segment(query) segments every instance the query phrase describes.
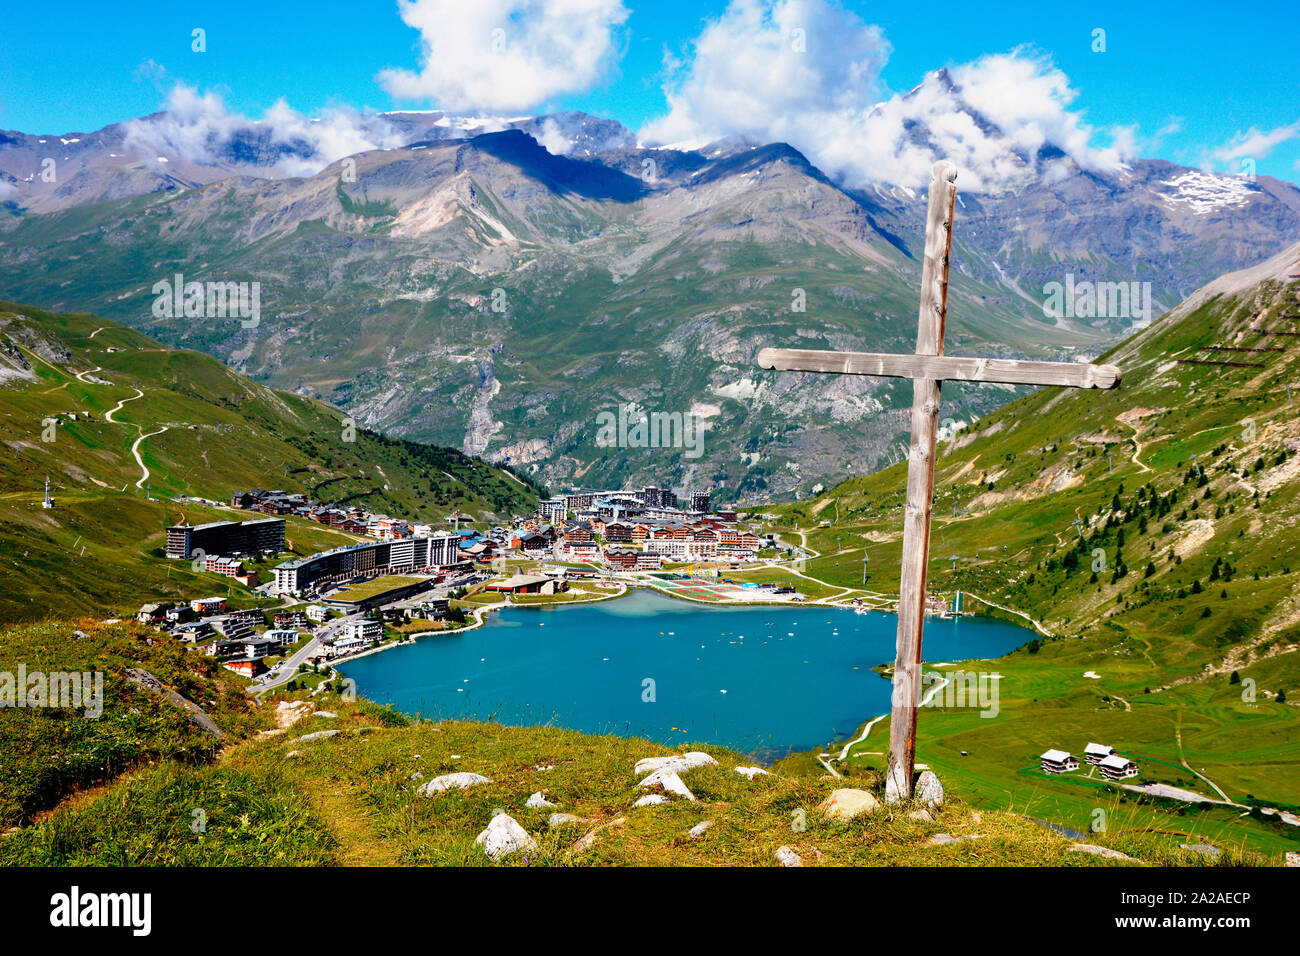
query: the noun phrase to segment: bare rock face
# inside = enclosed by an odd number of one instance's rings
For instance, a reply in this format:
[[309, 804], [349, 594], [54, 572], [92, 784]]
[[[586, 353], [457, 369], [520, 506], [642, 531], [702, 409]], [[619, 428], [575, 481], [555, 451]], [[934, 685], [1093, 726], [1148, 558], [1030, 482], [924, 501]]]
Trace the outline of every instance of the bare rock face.
[[646, 806], [660, 805], [669, 803], [668, 798], [661, 794], [647, 794], [637, 799], [633, 805], [637, 807]]
[[637, 761], [633, 771], [638, 774], [649, 773], [653, 771], [666, 770], [680, 774], [699, 766], [716, 765], [716, 760], [706, 753], [700, 752], [689, 752], [685, 754], [665, 757], [647, 758]]
[[875, 796], [864, 790], [848, 788], [834, 790], [817, 808], [825, 818], [846, 822], [864, 813], [871, 813], [879, 807], [879, 802]]
[[491, 780], [478, 774], [469, 772], [457, 772], [440, 776], [422, 785], [417, 792], [422, 796], [430, 797], [438, 793], [453, 789], [464, 789], [475, 786], [491, 783]]
[[521, 826], [509, 814], [499, 813], [494, 815], [488, 825], [475, 839], [475, 843], [483, 847], [485, 853], [494, 860], [498, 860], [505, 856], [518, 851], [535, 849], [538, 845]]
[[139, 688], [166, 701], [175, 707], [185, 712], [196, 725], [205, 732], [220, 739], [225, 737], [225, 733], [202, 708], [165, 686], [153, 675], [144, 669], [131, 667], [125, 670], [124, 675], [127, 680]]
[[792, 849], [788, 846], [782, 846], [774, 853], [778, 862], [782, 867], [801, 867], [804, 865], [801, 857]]
[[735, 772], [752, 780], [755, 776], [764, 775], [771, 775], [769, 771], [759, 767], [735, 767]]
[[532, 794], [525, 803], [525, 807], [530, 808], [557, 808], [557, 805], [547, 800], [541, 791]]
[[912, 798], [923, 806], [930, 807], [938, 807], [942, 805], [944, 797], [943, 788], [937, 776], [931, 770], [922, 771], [916, 783]]
[[713, 821], [709, 820], [705, 820], [697, 824], [688, 830], [688, 835], [694, 839], [701, 839], [712, 825]]

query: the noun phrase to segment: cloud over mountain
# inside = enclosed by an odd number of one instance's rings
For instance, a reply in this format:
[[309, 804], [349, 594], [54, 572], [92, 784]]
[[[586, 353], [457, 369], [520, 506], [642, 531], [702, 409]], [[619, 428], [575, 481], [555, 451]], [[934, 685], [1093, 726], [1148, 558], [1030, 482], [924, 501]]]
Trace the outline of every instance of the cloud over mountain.
[[259, 121], [228, 110], [220, 96], [211, 91], [204, 93], [180, 83], [169, 92], [166, 110], [125, 124], [125, 147], [146, 156], [179, 158], [200, 165], [241, 166], [256, 160], [266, 174], [278, 176], [310, 175], [340, 158], [365, 150], [402, 145], [403, 137], [379, 114], [364, 114], [341, 108], [324, 111], [319, 118], [306, 117], [279, 100]]
[[719, 18], [708, 23], [683, 61], [671, 61], [665, 90], [670, 112], [640, 131], [646, 142], [707, 141], [735, 133], [764, 141], [785, 140], [852, 187], [877, 182], [917, 185], [926, 182], [934, 159], [951, 158], [961, 167], [965, 188], [993, 188], [1023, 176], [1040, 150], [1053, 146], [1085, 168], [1114, 168], [1128, 152], [1132, 130], [1112, 131], [1110, 147], [1094, 147], [1095, 132], [1071, 106], [1076, 96], [1066, 75], [1045, 59], [1023, 51], [991, 56], [931, 74], [912, 93], [884, 96], [877, 79], [892, 50], [880, 29], [827, 0], [734, 0]]

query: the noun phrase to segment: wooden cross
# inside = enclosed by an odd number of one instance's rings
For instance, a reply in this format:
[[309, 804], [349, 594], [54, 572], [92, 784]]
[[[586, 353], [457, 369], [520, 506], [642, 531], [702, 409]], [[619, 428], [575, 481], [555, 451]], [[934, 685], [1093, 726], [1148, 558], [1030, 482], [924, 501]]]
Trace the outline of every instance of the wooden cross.
[[886, 786], [887, 803], [911, 798], [921, 677], [922, 641], [941, 384], [943, 380], [1110, 389], [1120, 384], [1121, 372], [1116, 366], [943, 356], [943, 349], [957, 169], [950, 161], [939, 161], [933, 165], [929, 194], [917, 343], [914, 355], [765, 348], [758, 354], [758, 364], [765, 369], [910, 378], [914, 389], [901, 566], [897, 640]]

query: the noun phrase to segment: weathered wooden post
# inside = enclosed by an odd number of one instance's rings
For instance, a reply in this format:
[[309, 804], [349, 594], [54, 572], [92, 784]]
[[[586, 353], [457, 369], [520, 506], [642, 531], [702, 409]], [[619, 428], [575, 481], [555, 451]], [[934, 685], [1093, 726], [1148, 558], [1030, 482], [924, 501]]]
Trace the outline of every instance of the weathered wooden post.
[[950, 161], [939, 161], [932, 168], [922, 275], [922, 290], [915, 355], [804, 350], [763, 348], [757, 364], [767, 369], [912, 378], [914, 385], [898, 613], [898, 624], [885, 800], [894, 802], [911, 798], [921, 680], [922, 645], [941, 381], [948, 380], [1111, 389], [1120, 383], [1121, 371], [1115, 366], [991, 359], [944, 357], [943, 352], [957, 169]]

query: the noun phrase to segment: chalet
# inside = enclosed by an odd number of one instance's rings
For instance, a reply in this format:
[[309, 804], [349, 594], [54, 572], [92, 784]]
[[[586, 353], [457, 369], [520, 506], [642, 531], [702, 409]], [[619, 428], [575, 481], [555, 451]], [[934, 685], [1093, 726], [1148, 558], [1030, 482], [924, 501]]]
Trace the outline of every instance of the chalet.
[[579, 522], [573, 524], [565, 530], [563, 536], [566, 543], [570, 543], [583, 542], [588, 543], [593, 540], [591, 525], [584, 522]]
[[1084, 752], [1085, 761], [1089, 764], [1094, 765], [1100, 765], [1102, 761], [1113, 753], [1113, 747], [1090, 742], [1087, 745]]
[[724, 547], [735, 547], [740, 545], [740, 533], [733, 529], [722, 528], [719, 532], [719, 544]]
[[629, 543], [633, 541], [633, 527], [623, 522], [610, 522], [605, 525], [604, 533], [606, 540], [612, 543]]
[[181, 624], [174, 633], [179, 640], [185, 643], [197, 643], [213, 636], [215, 632], [209, 623], [204, 620]]
[[234, 659], [223, 662], [222, 666], [245, 677], [252, 678], [257, 676], [267, 669], [262, 659], [250, 658], [248, 659]]
[[589, 561], [599, 560], [600, 551], [598, 545], [591, 541], [565, 542], [564, 549], [564, 556], [570, 560]]
[[1079, 766], [1077, 758], [1067, 752], [1050, 748], [1040, 756], [1042, 770], [1047, 773], [1062, 773], [1077, 770]]
[[540, 533], [524, 531], [518, 534], [512, 541], [512, 547], [528, 552], [542, 552], [550, 550], [553, 545], [553, 538]]
[[449, 609], [449, 599], [429, 599], [408, 608], [408, 616], [413, 619], [436, 620], [446, 619]]
[[635, 569], [639, 552], [633, 549], [626, 548], [607, 547], [604, 556], [607, 565], [621, 569]]
[[643, 543], [649, 535], [651, 530], [649, 526], [644, 524], [636, 524], [631, 527], [631, 541], [634, 543]]
[[738, 544], [742, 548], [756, 551], [760, 546], [761, 542], [758, 536], [749, 532], [745, 532], [739, 536]]
[[167, 605], [156, 603], [149, 603], [142, 606], [140, 610], [137, 614], [137, 619], [140, 623], [147, 624], [152, 624], [156, 623], [164, 617], [165, 613], [168, 609]]
[[1116, 753], [1112, 753], [1101, 760], [1098, 766], [1102, 775], [1107, 778], [1115, 780], [1131, 778], [1138, 775], [1139, 769], [1135, 762]]

